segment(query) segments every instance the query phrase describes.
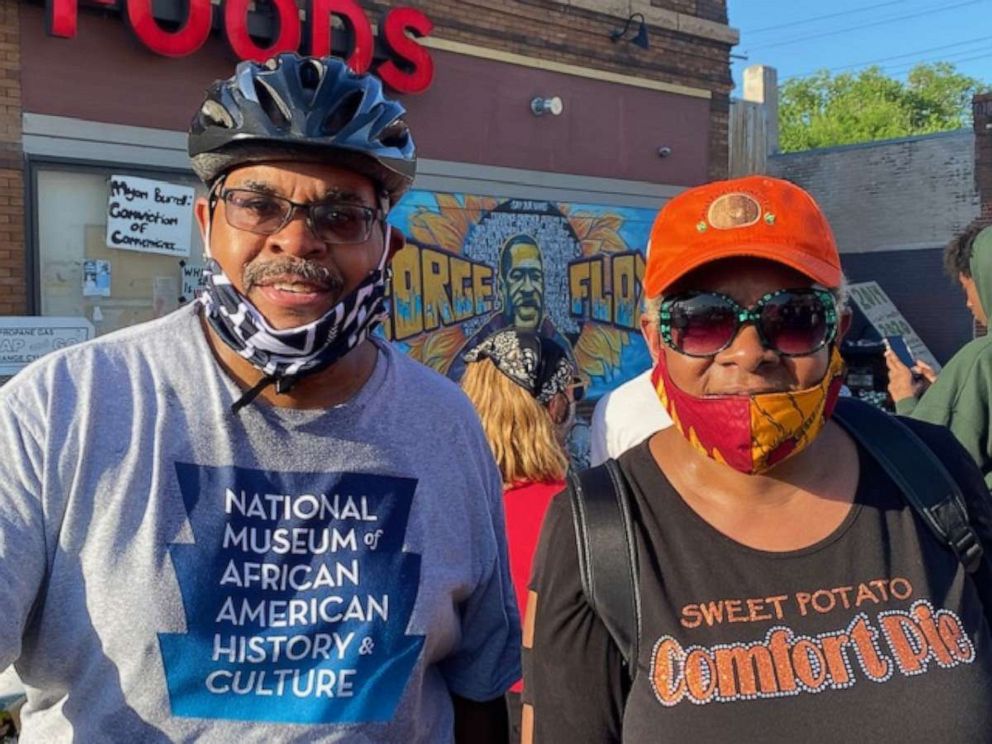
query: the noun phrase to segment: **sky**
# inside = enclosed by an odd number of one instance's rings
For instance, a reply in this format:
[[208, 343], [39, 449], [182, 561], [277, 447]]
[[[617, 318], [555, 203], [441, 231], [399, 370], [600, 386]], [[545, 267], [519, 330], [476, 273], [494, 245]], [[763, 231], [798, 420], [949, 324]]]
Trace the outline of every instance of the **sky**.
[[917, 62], [947, 61], [955, 63], [958, 70], [992, 85], [992, 0], [834, 0], [830, 4], [808, 0], [728, 0], [729, 23], [740, 31], [740, 41], [731, 54], [747, 56], [746, 60], [732, 59], [735, 88], [733, 96], [741, 96], [742, 69], [753, 64], [765, 64], [777, 68], [780, 83], [791, 77], [803, 76], [820, 69], [829, 69], [832, 73], [853, 72], [874, 62], [892, 77], [903, 78], [910, 67]]

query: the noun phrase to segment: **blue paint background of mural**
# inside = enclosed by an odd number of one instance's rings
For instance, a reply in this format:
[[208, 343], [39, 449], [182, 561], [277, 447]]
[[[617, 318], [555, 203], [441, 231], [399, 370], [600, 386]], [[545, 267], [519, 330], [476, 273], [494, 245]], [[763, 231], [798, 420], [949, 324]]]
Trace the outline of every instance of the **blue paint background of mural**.
[[169, 545], [186, 612], [187, 633], [160, 633], [159, 637], [173, 714], [177, 716], [300, 723], [344, 723], [390, 721], [419, 655], [425, 638], [406, 634], [420, 582], [420, 555], [402, 552], [415, 484], [412, 479], [365, 474], [277, 473], [230, 467], [220, 468], [176, 463], [177, 476], [193, 535], [193, 543]]
[[[566, 220], [579, 230], [588, 223], [593, 226], [588, 232], [575, 237], [576, 250], [572, 257], [548, 248], [559, 247], [552, 239], [540, 243], [546, 267], [547, 315], [554, 321], [554, 325], [575, 346], [585, 325], [601, 325], [593, 320], [561, 317], [570, 300], [565, 263], [571, 259], [601, 255], [608, 256], [617, 250], [636, 251], [643, 256], [657, 210], [574, 203], [562, 203], [482, 197], [417, 190], [407, 193], [390, 215], [389, 221], [411, 239], [422, 238], [418, 243], [493, 266], [498, 274], [497, 257], [491, 247], [477, 248], [478, 234], [495, 212], [503, 213], [511, 222], [515, 215], [523, 232], [533, 231], [532, 224], [543, 219], [558, 221]], [[611, 356], [599, 355], [595, 364], [583, 364], [587, 357], [579, 351], [577, 358], [589, 380], [587, 408], [599, 397], [650, 367], [650, 357], [639, 332], [609, 330], [617, 333]], [[447, 361], [424, 356], [422, 339], [404, 339], [396, 342], [401, 348], [442, 371], [461, 348], [446, 348]], [[466, 340], [483, 327], [483, 321], [500, 313], [498, 300], [489, 315], [458, 323]], [[614, 242], [610, 249], [597, 250], [597, 231], [608, 225]], [[444, 229], [430, 229], [444, 219]], [[534, 216], [544, 208], [547, 216]], [[430, 217], [439, 218], [431, 224]], [[515, 210], [515, 204], [524, 206]]]

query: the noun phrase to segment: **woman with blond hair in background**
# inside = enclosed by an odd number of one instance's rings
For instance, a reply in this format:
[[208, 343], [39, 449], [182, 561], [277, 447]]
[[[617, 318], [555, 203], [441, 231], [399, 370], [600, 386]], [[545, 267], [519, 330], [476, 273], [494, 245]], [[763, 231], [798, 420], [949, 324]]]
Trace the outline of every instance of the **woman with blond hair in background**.
[[[564, 489], [568, 460], [563, 442], [573, 421], [575, 404], [582, 396], [583, 391], [576, 367], [566, 350], [556, 341], [532, 332], [509, 329], [494, 333], [465, 354], [463, 358], [467, 365], [460, 384], [477, 410], [502, 476], [511, 572], [520, 611], [524, 613], [531, 564], [544, 514], [553, 496]], [[517, 681], [508, 696], [513, 741], [520, 741], [520, 694], [523, 682]]]

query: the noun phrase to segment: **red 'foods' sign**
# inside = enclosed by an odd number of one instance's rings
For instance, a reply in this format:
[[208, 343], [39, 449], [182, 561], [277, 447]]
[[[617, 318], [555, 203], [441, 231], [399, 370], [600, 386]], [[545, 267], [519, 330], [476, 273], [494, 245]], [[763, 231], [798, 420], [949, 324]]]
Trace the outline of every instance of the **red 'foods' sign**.
[[[281, 52], [298, 51], [304, 38], [309, 55], [323, 56], [337, 52], [358, 72], [366, 72], [372, 67], [375, 47], [371, 22], [356, 0], [309, 0], [306, 6], [306, 22], [302, 24], [296, 0], [267, 0], [277, 18], [278, 34], [268, 46], [262, 47], [249, 35], [248, 22], [250, 0], [221, 0], [223, 31], [232, 49], [240, 59], [262, 61]], [[388, 58], [378, 64], [374, 72], [392, 89], [405, 93], [421, 93], [430, 86], [435, 69], [428, 50], [411, 37], [427, 37], [434, 26], [425, 14], [413, 8], [396, 7], [386, 13], [380, 26], [379, 39], [388, 52]], [[153, 0], [90, 0], [91, 4], [109, 7], [125, 6], [127, 19], [136, 36], [152, 51], [167, 56], [178, 57], [193, 54], [205, 43], [211, 31], [213, 12], [211, 0], [186, 0], [186, 20], [175, 30], [163, 28], [153, 14]], [[79, 0], [46, 0], [49, 34], [67, 38], [76, 36]], [[351, 47], [347, 54], [331, 48], [332, 18], [337, 16], [350, 31]]]

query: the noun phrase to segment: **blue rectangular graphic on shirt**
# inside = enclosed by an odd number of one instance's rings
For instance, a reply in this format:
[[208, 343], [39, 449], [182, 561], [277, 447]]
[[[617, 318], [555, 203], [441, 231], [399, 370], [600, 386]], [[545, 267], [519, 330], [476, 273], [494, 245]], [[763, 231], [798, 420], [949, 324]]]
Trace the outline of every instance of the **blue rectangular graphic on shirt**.
[[158, 634], [173, 714], [181, 717], [298, 723], [359, 723], [391, 720], [423, 646], [425, 637], [405, 634], [420, 586], [420, 555], [402, 551], [416, 483], [414, 479], [358, 473], [280, 473], [231, 467], [210, 467], [176, 463], [177, 478], [193, 532], [193, 543], [172, 543], [169, 548], [185, 608], [187, 632]]

